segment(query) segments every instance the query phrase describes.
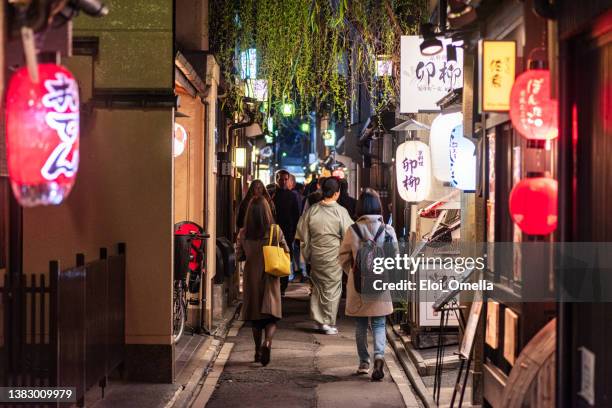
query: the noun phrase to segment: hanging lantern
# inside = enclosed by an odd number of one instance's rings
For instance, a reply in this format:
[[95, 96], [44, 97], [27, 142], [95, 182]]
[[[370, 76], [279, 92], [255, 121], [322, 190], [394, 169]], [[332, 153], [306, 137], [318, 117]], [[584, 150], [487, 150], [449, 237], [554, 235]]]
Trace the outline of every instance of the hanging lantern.
[[509, 206], [510, 214], [512, 219], [524, 233], [532, 235], [545, 235], [549, 234], [555, 230], [557, 226], [557, 181], [553, 179], [545, 177], [525, 178], [515, 185], [510, 194], [509, 201]]
[[397, 186], [400, 195], [405, 201], [412, 202], [418, 202], [423, 200], [429, 195], [431, 187], [431, 161], [430, 148], [426, 144], [419, 141], [407, 141], [398, 146], [395, 159], [396, 167]]
[[451, 182], [449, 153], [450, 137], [454, 129], [463, 124], [463, 116], [461, 112], [455, 113], [443, 114], [438, 115], [432, 123], [430, 133], [430, 144], [432, 159], [432, 171], [435, 178], [443, 182]]
[[473, 142], [463, 136], [463, 125], [459, 125], [454, 128], [451, 134], [449, 145], [450, 161], [450, 181], [452, 186], [462, 190], [466, 190], [471, 191], [475, 190], [476, 174], [476, 167], [475, 146]]
[[66, 68], [53, 64], [38, 64], [39, 74], [39, 83], [32, 82], [26, 68], [20, 68], [12, 77], [8, 86], [6, 101], [6, 139], [8, 168], [13, 192], [17, 200], [22, 206], [31, 207], [39, 205], [60, 204], [69, 194], [74, 184], [79, 164], [79, 101], [78, 86], [74, 77]]
[[526, 71], [517, 77], [512, 88], [510, 98], [510, 118], [515, 129], [524, 137], [528, 139], [543, 140], [555, 139], [558, 135], [558, 120], [557, 116], [558, 108], [558, 104], [556, 100], [551, 99], [550, 92], [550, 72], [546, 69], [531, 69]]
[[293, 102], [289, 101], [282, 104], [281, 108], [281, 112], [282, 116], [287, 117], [293, 116], [295, 113], [295, 106]]
[[174, 126], [173, 150], [173, 155], [175, 158], [180, 156], [184, 152], [187, 142], [188, 134], [184, 127], [178, 123], [175, 123]]

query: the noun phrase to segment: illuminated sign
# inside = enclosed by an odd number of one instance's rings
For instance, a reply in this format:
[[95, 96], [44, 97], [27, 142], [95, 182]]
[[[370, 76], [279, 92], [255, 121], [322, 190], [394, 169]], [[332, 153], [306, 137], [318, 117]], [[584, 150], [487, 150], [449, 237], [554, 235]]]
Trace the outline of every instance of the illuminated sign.
[[393, 62], [391, 59], [387, 58], [379, 58], [376, 62], [376, 76], [379, 77], [388, 76], [392, 76], [393, 72]]
[[324, 146], [330, 147], [334, 147], [336, 144], [336, 135], [335, 130], [331, 129], [327, 129], [323, 134], [322, 136], [324, 141]]
[[261, 102], [267, 101], [268, 97], [268, 85], [267, 80], [263, 79], [247, 79], [244, 84], [245, 88], [245, 95], [247, 98], [251, 98]]
[[240, 53], [240, 71], [241, 79], [246, 79], [248, 78], [253, 79], [257, 78], [257, 52], [255, 48], [251, 48]]
[[508, 111], [510, 108], [510, 95], [515, 78], [516, 58], [516, 42], [512, 41], [495, 41], [483, 40], [480, 44], [482, 83], [482, 111]]
[[235, 167], [242, 168], [246, 167], [246, 148], [241, 147], [237, 147], [236, 149], [235, 147]]
[[453, 43], [451, 39], [442, 39], [443, 51], [435, 55], [427, 56], [421, 54], [420, 45], [422, 39], [418, 36], [401, 36], [400, 82], [400, 113], [415, 113], [421, 111], [440, 111], [440, 107], [436, 103], [454, 89], [463, 88], [463, 49], [456, 43], [456, 61], [447, 61], [446, 46]]
[[184, 127], [178, 123], [175, 123], [174, 127], [173, 150], [173, 156], [178, 157], [184, 152], [187, 142], [188, 134]]

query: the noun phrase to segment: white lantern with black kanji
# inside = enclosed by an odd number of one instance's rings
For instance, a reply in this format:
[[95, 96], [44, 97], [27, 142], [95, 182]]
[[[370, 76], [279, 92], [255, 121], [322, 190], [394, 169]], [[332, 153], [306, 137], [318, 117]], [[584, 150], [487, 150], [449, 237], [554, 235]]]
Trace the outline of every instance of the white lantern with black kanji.
[[431, 187], [431, 156], [429, 146], [422, 142], [414, 140], [404, 142], [398, 147], [395, 160], [398, 191], [403, 200], [410, 202], [418, 202], [422, 201], [429, 195]]

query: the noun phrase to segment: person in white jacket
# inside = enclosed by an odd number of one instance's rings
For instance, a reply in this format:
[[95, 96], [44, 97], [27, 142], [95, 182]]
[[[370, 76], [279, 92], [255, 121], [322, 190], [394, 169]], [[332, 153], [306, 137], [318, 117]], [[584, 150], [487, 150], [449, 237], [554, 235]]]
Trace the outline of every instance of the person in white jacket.
[[384, 376], [384, 352], [386, 345], [386, 334], [385, 330], [386, 316], [393, 312], [393, 304], [389, 292], [382, 292], [378, 297], [370, 294], [359, 293], [355, 288], [353, 268], [362, 240], [373, 240], [381, 228], [383, 228], [376, 241], [379, 246], [392, 245], [397, 249], [397, 240], [395, 232], [391, 226], [384, 224], [381, 201], [379, 196], [373, 189], [366, 189], [358, 199], [356, 215], [357, 217], [356, 226], [359, 230], [359, 235], [352, 227], [347, 230], [340, 248], [339, 259], [344, 272], [348, 274], [346, 305], [345, 315], [355, 317], [356, 323], [356, 342], [359, 359], [358, 374], [368, 374], [370, 366], [370, 357], [367, 338], [368, 327], [371, 325], [374, 343], [374, 367], [372, 373], [372, 379], [379, 382]]

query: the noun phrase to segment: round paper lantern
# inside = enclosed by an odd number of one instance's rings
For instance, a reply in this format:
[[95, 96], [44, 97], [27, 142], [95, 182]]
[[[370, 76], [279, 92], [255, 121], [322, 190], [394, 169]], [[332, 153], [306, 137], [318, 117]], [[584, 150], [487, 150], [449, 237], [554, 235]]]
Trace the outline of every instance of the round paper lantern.
[[518, 132], [525, 138], [539, 140], [549, 140], [558, 137], [558, 120], [557, 116], [558, 108], [557, 100], [550, 99], [550, 74], [548, 70], [542, 69], [533, 69], [526, 71], [517, 77], [512, 88], [510, 98], [510, 117], [513, 125]]
[[13, 193], [20, 204], [27, 207], [39, 205], [60, 204], [69, 194], [74, 184], [79, 165], [79, 97], [77, 81], [66, 68], [53, 64], [38, 64], [39, 74], [39, 83], [33, 83], [26, 68], [20, 68], [12, 77], [8, 86], [6, 100], [6, 139], [8, 168]]
[[187, 142], [188, 134], [184, 127], [178, 123], [175, 123], [174, 128], [173, 149], [173, 153], [174, 157], [178, 157], [184, 152]]
[[510, 214], [512, 219], [524, 233], [532, 235], [545, 235], [549, 234], [555, 230], [557, 226], [557, 181], [553, 179], [544, 177], [537, 177], [524, 179], [515, 185], [510, 194], [509, 201], [509, 206]]
[[409, 202], [418, 202], [424, 200], [429, 194], [431, 187], [431, 158], [429, 146], [419, 141], [407, 141], [400, 145], [397, 149], [395, 161], [396, 165], [396, 174], [398, 191], [402, 199]]
[[446, 114], [441, 114], [436, 117], [432, 123], [430, 133], [430, 144], [432, 159], [432, 171], [435, 178], [443, 182], [451, 182], [449, 152], [449, 146], [451, 134], [456, 127], [462, 125], [463, 121], [463, 116], [461, 112]]
[[449, 144], [450, 160], [450, 181], [452, 186], [462, 190], [475, 190], [476, 174], [476, 167], [475, 146], [473, 142], [463, 136], [463, 125], [459, 125], [452, 131]]

